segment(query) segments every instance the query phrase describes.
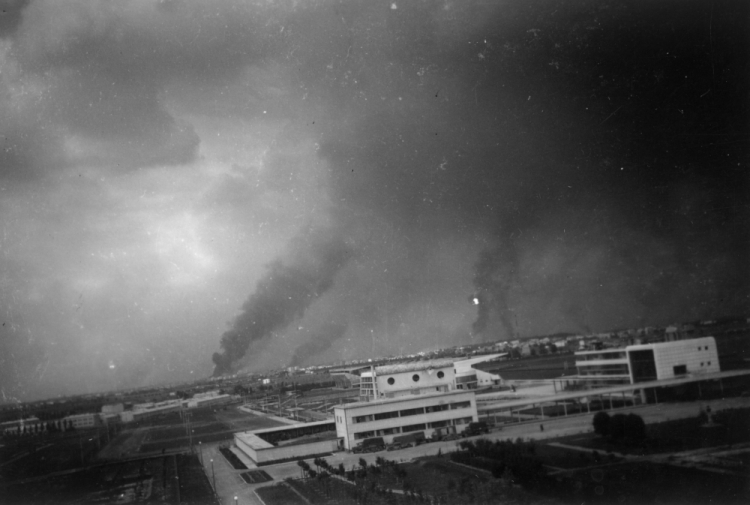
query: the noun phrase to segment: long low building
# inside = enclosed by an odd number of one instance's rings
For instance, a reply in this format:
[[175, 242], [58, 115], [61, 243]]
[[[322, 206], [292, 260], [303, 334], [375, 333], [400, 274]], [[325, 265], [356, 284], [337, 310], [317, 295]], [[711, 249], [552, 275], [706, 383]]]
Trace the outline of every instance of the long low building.
[[235, 446], [245, 454], [254, 462], [260, 466], [287, 460], [313, 457], [327, 455], [340, 449], [340, 443], [337, 437], [334, 422], [330, 420], [285, 426], [235, 433], [234, 438]]
[[473, 391], [452, 391], [443, 393], [403, 396], [375, 401], [354, 403], [334, 407], [335, 422], [337, 435], [343, 442], [344, 448], [351, 450], [361, 444], [363, 440], [373, 437], [382, 437], [386, 443], [391, 443], [394, 437], [405, 433], [422, 432], [429, 437], [436, 431], [459, 433], [463, 431], [469, 423], [478, 420], [475, 395]]

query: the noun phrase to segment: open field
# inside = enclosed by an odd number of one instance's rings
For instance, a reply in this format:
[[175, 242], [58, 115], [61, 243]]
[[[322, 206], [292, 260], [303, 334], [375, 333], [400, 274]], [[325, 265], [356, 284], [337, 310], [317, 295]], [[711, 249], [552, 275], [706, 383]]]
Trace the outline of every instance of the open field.
[[[189, 447], [191, 438], [188, 434], [187, 425], [180, 416], [180, 412], [172, 412], [153, 420], [146, 420], [141, 423], [136, 423], [122, 433], [102, 453], [102, 457], [118, 457], [123, 454], [139, 453], [144, 454], [165, 451], [173, 451]], [[235, 431], [266, 428], [283, 425], [276, 420], [245, 413], [233, 408], [215, 411], [210, 408], [188, 410], [193, 444], [218, 442], [231, 440]]]
[[748, 499], [747, 479], [740, 479], [693, 469], [643, 462], [638, 462], [583, 469], [567, 475], [575, 490], [573, 496], [580, 500], [595, 503], [629, 503], [633, 504], [656, 503], [667, 505], [701, 505], [711, 503], [726, 505], [746, 504]]
[[71, 470], [82, 466], [94, 457], [101, 446], [106, 443], [106, 439], [101, 432], [94, 430], [84, 430], [57, 434], [52, 436], [27, 438], [12, 440], [7, 440], [0, 454], [0, 478], [5, 481], [44, 475], [54, 472]]
[[142, 503], [198, 503], [212, 505], [218, 503], [196, 456], [172, 455], [162, 457], [148, 458], [123, 462], [103, 464], [30, 482], [23, 482], [0, 487], [0, 503], [11, 505], [35, 504], [74, 505], [86, 503], [116, 503], [124, 505]]

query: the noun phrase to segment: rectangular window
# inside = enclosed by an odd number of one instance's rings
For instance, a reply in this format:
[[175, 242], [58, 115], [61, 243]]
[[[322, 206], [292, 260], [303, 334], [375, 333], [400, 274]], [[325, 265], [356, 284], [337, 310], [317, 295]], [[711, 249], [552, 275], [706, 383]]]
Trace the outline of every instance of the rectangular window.
[[687, 374], [687, 369], [686, 365], [678, 365], [673, 367], [673, 371], [675, 375], [683, 375]]
[[407, 416], [423, 414], [425, 413], [425, 409], [423, 408], [416, 408], [412, 409], [408, 409], [400, 411], [400, 416], [403, 417]]
[[366, 432], [354, 433], [354, 439], [357, 440], [373, 437], [375, 435], [374, 431], [368, 431]]
[[629, 358], [631, 365], [631, 369], [634, 382], [643, 382], [652, 380], [656, 380], [657, 377], [654, 353], [652, 349], [632, 351], [629, 352]]
[[396, 428], [391, 428], [379, 430], [377, 430], [376, 435], [381, 436], [391, 435], [400, 433], [400, 432], [399, 428], [395, 427]]
[[466, 402], [461, 402], [451, 403], [450, 406], [451, 410], [467, 408], [470, 408], [472, 402], [468, 401], [464, 401]]
[[374, 419], [377, 420], [387, 419], [392, 418], [399, 417], [399, 412], [397, 411], [390, 411], [392, 412], [387, 412], [377, 413], [374, 415]]
[[430, 406], [426, 407], [426, 412], [428, 413], [445, 411], [449, 409], [449, 404], [444, 404], [442, 405], [438, 405]]
[[373, 420], [373, 416], [371, 415], [364, 415], [362, 416], [356, 416], [352, 419], [354, 423], [358, 423], [369, 422]]
[[426, 426], [423, 422], [422, 424], [418, 424], [410, 425], [402, 427], [402, 432], [405, 433], [422, 430], [426, 429]]
[[439, 428], [447, 426], [451, 425], [449, 424], [451, 423], [447, 420], [443, 420], [445, 421], [438, 421], [431, 423], [429, 423], [429, 427], [432, 428]]

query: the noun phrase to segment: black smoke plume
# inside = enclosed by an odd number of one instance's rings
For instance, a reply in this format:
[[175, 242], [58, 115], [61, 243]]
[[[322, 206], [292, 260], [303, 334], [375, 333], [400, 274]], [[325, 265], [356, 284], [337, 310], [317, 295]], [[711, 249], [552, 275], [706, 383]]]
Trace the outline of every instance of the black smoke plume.
[[232, 364], [244, 357], [249, 347], [253, 344], [271, 336], [273, 332], [282, 330], [294, 321], [302, 317], [309, 306], [319, 297], [332, 287], [335, 275], [344, 267], [351, 257], [351, 249], [339, 235], [331, 237], [328, 232], [313, 236], [309, 231], [306, 236], [293, 241], [292, 248], [295, 252], [289, 260], [278, 259], [269, 265], [267, 273], [258, 283], [255, 291], [243, 305], [241, 314], [237, 316], [230, 329], [225, 332], [221, 339], [222, 353], [214, 353], [212, 358], [215, 364], [214, 376], [223, 375], [231, 371]]
[[343, 337], [347, 329], [347, 324], [339, 323], [330, 323], [323, 328], [313, 333], [307, 341], [297, 347], [294, 352], [289, 366], [299, 366], [306, 360], [327, 351], [332, 345], [336, 341]]
[[474, 297], [474, 301], [477, 306], [477, 317], [472, 326], [472, 335], [481, 336], [485, 334], [493, 321], [499, 322], [508, 339], [517, 333], [513, 319], [513, 311], [510, 305], [510, 292], [516, 280], [518, 267], [517, 254], [512, 245], [505, 242], [493, 248], [484, 250], [475, 265], [475, 272], [473, 280], [476, 290]]

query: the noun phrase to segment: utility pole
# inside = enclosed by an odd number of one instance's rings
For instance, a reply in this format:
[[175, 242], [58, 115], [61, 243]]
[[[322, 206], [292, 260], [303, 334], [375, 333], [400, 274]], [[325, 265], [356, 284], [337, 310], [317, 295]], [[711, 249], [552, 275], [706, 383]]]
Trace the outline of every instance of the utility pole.
[[173, 455], [175, 467], [175, 474], [177, 493], [177, 500], [178, 504], [181, 503], [180, 492], [180, 486], [178, 470], [177, 455]]

